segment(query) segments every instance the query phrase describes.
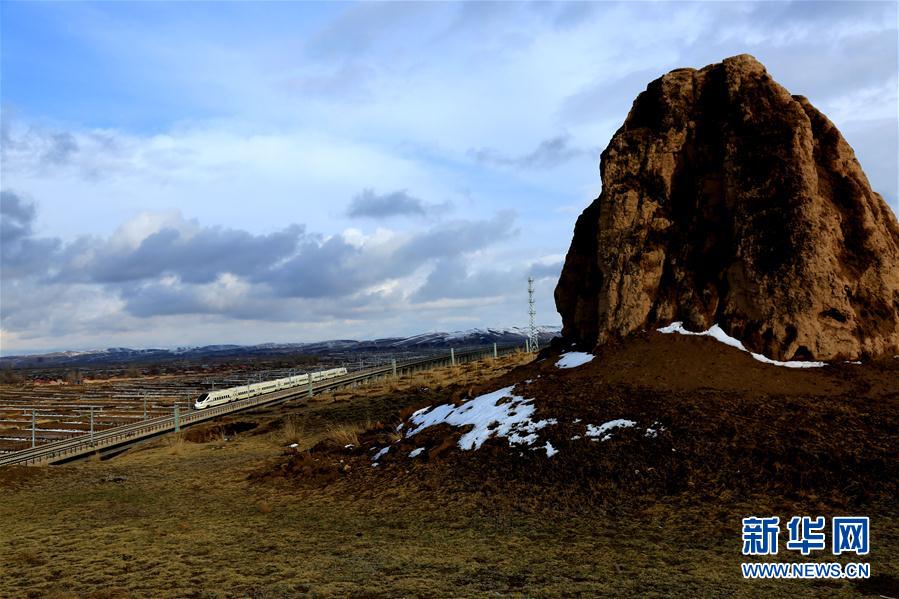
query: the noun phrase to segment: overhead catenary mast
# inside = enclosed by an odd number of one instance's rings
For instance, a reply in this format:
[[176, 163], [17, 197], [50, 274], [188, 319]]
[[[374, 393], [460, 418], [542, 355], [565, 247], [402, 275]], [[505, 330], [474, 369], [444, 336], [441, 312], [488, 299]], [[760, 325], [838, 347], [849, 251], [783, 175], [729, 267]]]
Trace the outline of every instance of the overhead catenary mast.
[[533, 276], [528, 276], [528, 305], [529, 323], [528, 342], [529, 350], [532, 352], [537, 352], [539, 348], [537, 327], [535, 321], [536, 312], [534, 294], [534, 280]]

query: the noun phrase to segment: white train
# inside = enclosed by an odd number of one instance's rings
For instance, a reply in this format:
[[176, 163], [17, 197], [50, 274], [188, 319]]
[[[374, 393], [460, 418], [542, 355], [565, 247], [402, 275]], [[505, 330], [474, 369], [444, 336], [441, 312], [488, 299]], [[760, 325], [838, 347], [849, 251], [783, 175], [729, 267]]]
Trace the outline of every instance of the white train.
[[322, 371], [230, 388], [211, 391], [200, 396], [195, 400], [194, 408], [198, 410], [231, 402], [245, 399], [289, 388], [308, 385], [311, 376], [312, 383], [345, 375], [348, 371], [344, 368], [335, 368]]

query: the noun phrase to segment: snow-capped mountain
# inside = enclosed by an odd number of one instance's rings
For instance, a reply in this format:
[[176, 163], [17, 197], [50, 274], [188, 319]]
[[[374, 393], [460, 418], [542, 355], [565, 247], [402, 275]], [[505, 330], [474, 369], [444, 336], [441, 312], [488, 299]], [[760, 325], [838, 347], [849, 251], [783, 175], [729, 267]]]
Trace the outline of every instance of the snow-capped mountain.
[[[114, 364], [176, 360], [291, 354], [324, 354], [336, 352], [406, 351], [420, 349], [460, 348], [496, 344], [524, 343], [528, 333], [527, 328], [521, 327], [505, 328], [488, 328], [449, 332], [430, 332], [408, 337], [392, 337], [370, 340], [331, 340], [308, 343], [266, 343], [247, 346], [222, 344], [194, 347], [136, 349], [119, 347], [88, 351], [67, 351], [36, 355], [12, 356], [0, 357], [0, 367], [14, 367], [98, 366], [105, 364]], [[560, 327], [540, 326], [538, 332], [540, 342], [544, 344], [560, 333]]]

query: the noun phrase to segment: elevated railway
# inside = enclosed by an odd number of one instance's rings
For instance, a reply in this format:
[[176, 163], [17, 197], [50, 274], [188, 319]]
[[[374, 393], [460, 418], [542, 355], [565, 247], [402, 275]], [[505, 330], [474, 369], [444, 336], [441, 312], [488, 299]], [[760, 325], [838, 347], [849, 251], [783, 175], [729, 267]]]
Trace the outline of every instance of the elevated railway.
[[517, 346], [495, 346], [456, 352], [452, 349], [448, 355], [419, 359], [361, 370], [339, 377], [311, 383], [303, 387], [296, 387], [183, 414], [178, 413], [177, 408], [171, 416], [156, 417], [90, 434], [81, 435], [6, 454], [0, 455], [0, 467], [12, 465], [41, 465], [62, 463], [75, 460], [97, 453], [115, 453], [131, 445], [165, 433], [173, 432], [227, 415], [263, 406], [269, 406], [308, 397], [338, 388], [369, 381], [437, 367], [473, 361], [484, 357], [504, 355], [516, 350]]

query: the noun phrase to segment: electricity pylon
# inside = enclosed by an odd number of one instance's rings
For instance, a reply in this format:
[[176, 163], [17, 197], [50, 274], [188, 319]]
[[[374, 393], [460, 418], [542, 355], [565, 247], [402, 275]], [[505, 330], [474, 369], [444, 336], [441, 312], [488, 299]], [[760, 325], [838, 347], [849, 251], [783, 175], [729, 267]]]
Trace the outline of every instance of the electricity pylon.
[[539, 348], [538, 337], [538, 333], [535, 321], [536, 312], [534, 294], [534, 278], [530, 275], [528, 278], [528, 297], [529, 331], [528, 338], [530, 351], [537, 352]]

